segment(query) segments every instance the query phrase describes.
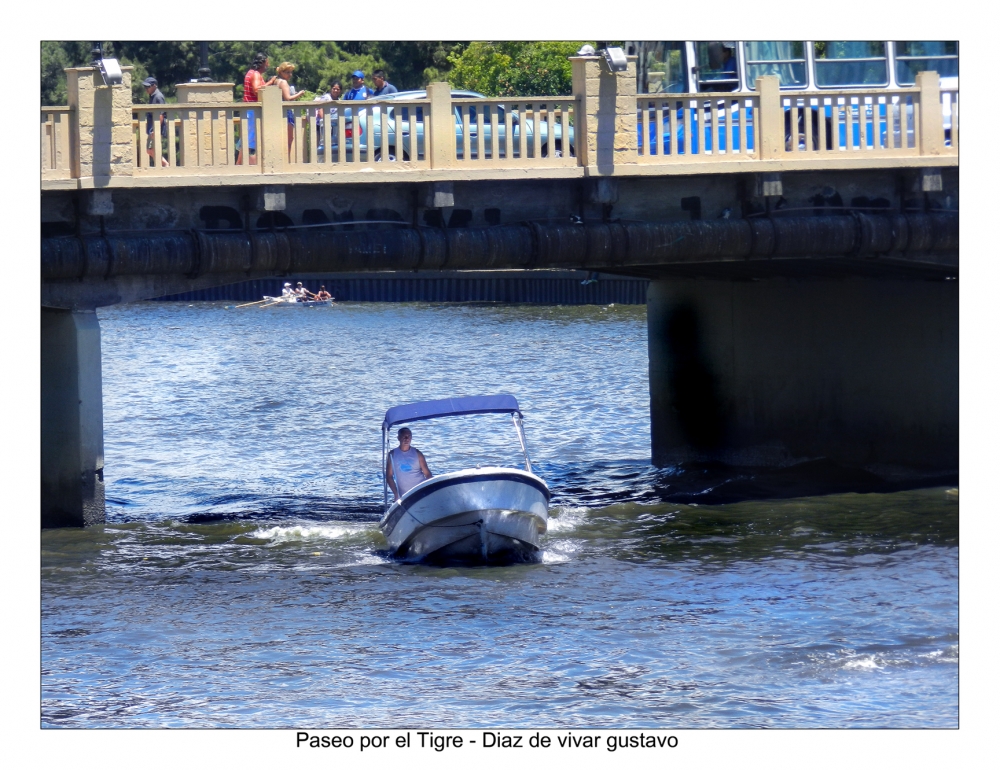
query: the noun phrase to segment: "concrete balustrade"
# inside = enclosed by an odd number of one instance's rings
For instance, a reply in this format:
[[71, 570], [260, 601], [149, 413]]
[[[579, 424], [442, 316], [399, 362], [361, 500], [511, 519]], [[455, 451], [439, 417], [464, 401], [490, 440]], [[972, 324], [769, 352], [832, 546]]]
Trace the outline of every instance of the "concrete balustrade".
[[[155, 111], [149, 107], [133, 107], [132, 135], [135, 161], [134, 174], [168, 176], [213, 173], [260, 173], [260, 169], [252, 165], [250, 153], [239, 153], [241, 138], [249, 135], [248, 112], [253, 111], [259, 132], [260, 108], [258, 103], [231, 103], [208, 105], [157, 105]], [[149, 155], [147, 148], [149, 137], [147, 133], [148, 115], [153, 117], [152, 147], [153, 157]], [[169, 165], [164, 166], [161, 159], [166, 159]]]
[[430, 166], [429, 137], [425, 124], [430, 116], [430, 101], [425, 99], [403, 101], [360, 103], [329, 102], [284, 103], [286, 118], [290, 112], [292, 116], [288, 163], [295, 170], [319, 171], [356, 169], [374, 164], [398, 164], [393, 168], [425, 168]]
[[572, 167], [578, 165], [575, 158], [574, 125], [577, 114], [577, 100], [554, 97], [543, 97], [530, 99], [456, 99], [452, 101], [457, 121], [454, 142], [456, 146], [456, 164], [464, 167], [555, 166]]
[[[69, 106], [41, 109], [42, 189], [241, 183], [239, 175], [266, 175], [279, 182], [357, 181], [352, 171], [410, 173], [414, 180], [460, 178], [470, 172], [488, 178], [507, 169], [536, 170], [538, 175], [609, 176], [731, 170], [768, 172], [797, 169], [957, 165], [959, 124], [958, 89], [941, 90], [936, 73], [920, 73], [915, 88], [782, 93], [776, 77], [760, 77], [754, 94], [635, 94], [635, 61], [630, 58], [626, 72], [611, 73], [600, 56], [572, 57], [573, 93], [571, 97], [452, 99], [449, 83], [430, 83], [426, 98], [399, 102], [283, 102], [277, 86], [262, 88], [259, 103], [232, 102], [232, 83], [178, 84], [178, 103], [156, 107], [130, 103], [131, 70], [125, 67], [123, 86], [110, 89], [92, 67], [67, 69]], [[258, 144], [253, 155], [245, 150], [252, 120]], [[146, 135], [147, 115], [154, 115], [152, 141]]]
[[759, 125], [759, 96], [740, 94], [725, 95], [707, 94], [638, 96], [637, 125], [640, 162], [673, 163], [694, 159], [703, 160], [741, 160], [757, 158], [759, 142], [755, 143], [754, 126]]
[[945, 135], [945, 146], [941, 152], [946, 155], [957, 155], [959, 146], [959, 96], [958, 89], [942, 89], [940, 93], [941, 105]]
[[41, 112], [41, 171], [43, 180], [66, 179], [72, 178], [72, 159], [70, 147], [71, 128], [70, 123], [72, 116], [69, 107], [42, 107]]

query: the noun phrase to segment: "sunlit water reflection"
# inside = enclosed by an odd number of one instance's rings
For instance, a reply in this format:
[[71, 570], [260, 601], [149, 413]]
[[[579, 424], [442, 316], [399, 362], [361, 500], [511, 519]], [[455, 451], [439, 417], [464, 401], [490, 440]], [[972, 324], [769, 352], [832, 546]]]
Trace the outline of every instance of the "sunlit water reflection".
[[[231, 310], [226, 304], [141, 303], [102, 310], [108, 525], [87, 530], [50, 530], [42, 533], [42, 724], [47, 726], [630, 727], [957, 727], [957, 497], [943, 488], [787, 497], [797, 486], [711, 467], [655, 470], [650, 465], [644, 308], [456, 306], [355, 304], [326, 309]], [[541, 563], [487, 568], [404, 566], [389, 560], [376, 525], [381, 511], [380, 424], [386, 408], [405, 401], [492, 392], [513, 392], [522, 404], [532, 460], [555, 494]], [[418, 423], [414, 438], [436, 472], [453, 470], [479, 451], [503, 456], [514, 436], [507, 420], [471, 416], [449, 429]], [[785, 490], [785, 499], [753, 499], [754, 487]], [[841, 477], [839, 488], [868, 490], [863, 479]]]

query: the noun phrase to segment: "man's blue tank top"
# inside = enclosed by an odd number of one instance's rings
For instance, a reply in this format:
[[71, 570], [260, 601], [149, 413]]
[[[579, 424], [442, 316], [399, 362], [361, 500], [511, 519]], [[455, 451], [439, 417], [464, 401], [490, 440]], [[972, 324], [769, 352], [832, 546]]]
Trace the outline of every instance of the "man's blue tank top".
[[400, 497], [412, 488], [424, 480], [424, 476], [420, 468], [419, 457], [416, 449], [412, 447], [405, 453], [398, 448], [391, 450], [392, 467], [398, 491]]

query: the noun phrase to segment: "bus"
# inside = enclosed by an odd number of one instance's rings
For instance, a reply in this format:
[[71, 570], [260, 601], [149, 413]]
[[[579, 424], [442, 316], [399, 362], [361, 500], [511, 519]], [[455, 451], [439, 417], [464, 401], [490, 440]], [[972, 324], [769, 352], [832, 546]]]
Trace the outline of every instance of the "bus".
[[[637, 93], [651, 95], [724, 93], [733, 95], [715, 104], [718, 122], [744, 108], [747, 121], [751, 116], [737, 97], [754, 92], [758, 77], [777, 76], [786, 113], [786, 144], [797, 144], [800, 149], [832, 149], [863, 144], [873, 147], [891, 133], [896, 144], [913, 142], [912, 129], [904, 128], [912, 114], [912, 99], [898, 94], [872, 97], [872, 92], [914, 87], [918, 71], [937, 71], [943, 92], [945, 143], [950, 146], [951, 93], [958, 90], [958, 41], [669, 41], [651, 42], [629, 41], [624, 44], [627, 54], [636, 56]], [[693, 102], [674, 113], [682, 124], [684, 111], [690, 111], [690, 121], [704, 125], [704, 130], [693, 131], [689, 148], [678, 127], [677, 153], [753, 151], [753, 126], [744, 135], [709, 129], [711, 107], [707, 102], [698, 110]], [[665, 126], [657, 132], [648, 114], [640, 116], [640, 123], [650, 128], [639, 132], [640, 153], [647, 135], [650, 154], [671, 152], [670, 135]], [[826, 90], [840, 93], [836, 96], [793, 98], [796, 91], [818, 94]], [[848, 90], [865, 91], [866, 96], [853, 97], [841, 95]], [[872, 131], [860, 134], [860, 124], [867, 121]], [[658, 132], [663, 143], [655, 141]]]
[[626, 42], [626, 53], [637, 56], [637, 92], [650, 94], [671, 93], [752, 92], [758, 76], [777, 75], [781, 90], [819, 91], [825, 89], [878, 88], [894, 89], [913, 86], [919, 71], [937, 71], [943, 88], [956, 88], [958, 76], [958, 41], [675, 41], [671, 42]]

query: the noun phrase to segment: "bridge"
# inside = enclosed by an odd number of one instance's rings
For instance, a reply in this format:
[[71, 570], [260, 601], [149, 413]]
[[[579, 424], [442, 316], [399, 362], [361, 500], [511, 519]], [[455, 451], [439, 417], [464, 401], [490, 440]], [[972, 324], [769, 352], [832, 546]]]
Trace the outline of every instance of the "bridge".
[[42, 525], [98, 524], [104, 517], [99, 307], [265, 277], [373, 271], [582, 269], [647, 278], [652, 459], [659, 465], [710, 458], [738, 465], [778, 465], [821, 456], [899, 475], [958, 470], [958, 90], [941, 90], [936, 73], [920, 73], [914, 89], [781, 92], [776, 78], [761, 78], [754, 93], [637, 95], [633, 61], [626, 72], [609, 72], [599, 57], [574, 57], [571, 97], [454, 99], [447, 83], [430, 84], [425, 98], [387, 103], [283, 103], [276, 87], [263, 88], [259, 103], [232, 103], [232, 84], [178, 84], [178, 103], [152, 108], [131, 102], [131, 71], [125, 67], [122, 86], [107, 87], [95, 68], [67, 69], [68, 106], [42, 108]]

